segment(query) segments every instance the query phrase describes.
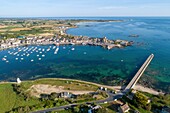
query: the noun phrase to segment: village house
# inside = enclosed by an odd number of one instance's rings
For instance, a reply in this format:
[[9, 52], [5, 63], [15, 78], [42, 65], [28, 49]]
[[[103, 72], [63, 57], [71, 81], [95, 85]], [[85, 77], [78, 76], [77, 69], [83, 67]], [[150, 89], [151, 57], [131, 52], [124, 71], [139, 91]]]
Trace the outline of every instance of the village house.
[[91, 108], [88, 110], [88, 113], [94, 113], [94, 111], [102, 108], [100, 105], [95, 105], [91, 106], [93, 105], [89, 105], [87, 106]]
[[127, 103], [126, 104], [120, 105], [120, 107], [118, 109], [120, 113], [127, 113], [130, 109], [130, 108]]
[[11, 43], [11, 45], [15, 47], [20, 45], [21, 43], [21, 41], [19, 40], [16, 41]]
[[97, 105], [91, 108], [94, 110], [96, 110], [102, 108], [100, 105]]
[[61, 92], [60, 95], [61, 98], [71, 98], [72, 96], [72, 94], [68, 92]]
[[7, 44], [3, 43], [5, 44], [0, 44], [0, 48], [3, 49], [7, 48], [8, 46], [8, 44]]
[[35, 36], [29, 36], [25, 38], [28, 40], [32, 40], [38, 38]]
[[37, 39], [36, 41], [37, 43], [41, 43], [46, 40], [44, 39]]
[[127, 46], [128, 44], [128, 42], [126, 41], [121, 41], [120, 44], [124, 46]]
[[6, 41], [16, 41], [16, 38], [11, 38]]
[[102, 38], [101, 42], [106, 43], [107, 43], [107, 38], [105, 37], [103, 38]]

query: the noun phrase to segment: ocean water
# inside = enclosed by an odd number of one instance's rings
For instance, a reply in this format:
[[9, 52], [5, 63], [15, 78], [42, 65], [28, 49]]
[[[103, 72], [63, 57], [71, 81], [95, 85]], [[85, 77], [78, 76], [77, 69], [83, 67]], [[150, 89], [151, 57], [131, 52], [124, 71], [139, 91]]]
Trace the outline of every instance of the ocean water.
[[[39, 50], [31, 53], [27, 52], [31, 55], [26, 57], [26, 51], [21, 51], [19, 56], [13, 55], [9, 53], [18, 51], [17, 50], [11, 49], [0, 51], [0, 81], [15, 81], [18, 76], [21, 80], [34, 79], [45, 77], [54, 77], [71, 78], [84, 80], [110, 85], [122, 85], [127, 83], [135, 74], [142, 64], [152, 52], [155, 56], [148, 68], [146, 70], [139, 82], [141, 84], [163, 90], [170, 93], [170, 31], [170, 18], [166, 17], [117, 17], [113, 18], [109, 17], [110, 18], [82, 18], [85, 19], [102, 19], [106, 20], [117, 19], [123, 20], [123, 22], [96, 22], [78, 23], [78, 28], [74, 28], [67, 30], [68, 34], [76, 35], [80, 35], [94, 37], [103, 37], [105, 36], [110, 39], [122, 39], [136, 42], [132, 46], [124, 48], [115, 48], [111, 50], [107, 50], [100, 47], [92, 46], [73, 46], [69, 45], [65, 46], [60, 46], [57, 54], [54, 54], [55, 49], [52, 49], [54, 45], [42, 46], [36, 46]], [[140, 37], [127, 37], [131, 34], [138, 34]], [[5, 56], [8, 62], [1, 60]], [[28, 49], [36, 47], [34, 46], [28, 46]], [[46, 51], [49, 47], [51, 47], [50, 51]], [[39, 61], [38, 58], [43, 58]], [[24, 49], [22, 46], [20, 49]], [[73, 47], [76, 50], [72, 50]], [[42, 54], [46, 56], [42, 57]], [[32, 58], [34, 61], [31, 62]], [[43, 48], [45, 51], [42, 51]]]

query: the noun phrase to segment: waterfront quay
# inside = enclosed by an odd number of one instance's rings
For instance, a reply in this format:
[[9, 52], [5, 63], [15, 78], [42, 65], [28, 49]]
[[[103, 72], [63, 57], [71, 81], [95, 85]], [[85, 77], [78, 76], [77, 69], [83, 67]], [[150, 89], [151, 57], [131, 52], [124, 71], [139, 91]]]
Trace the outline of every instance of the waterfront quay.
[[22, 36], [22, 38], [10, 38], [6, 39], [4, 38], [0, 39], [0, 50], [6, 49], [8, 48], [12, 48], [20, 46], [37, 45], [45, 45], [54, 44], [58, 46], [61, 45], [87, 45], [96, 46], [100, 46], [104, 48], [109, 49], [116, 48], [114, 47], [120, 48], [132, 45], [133, 43], [132, 41], [120, 40], [110, 40], [105, 37], [103, 38], [95, 38], [84, 36], [74, 36], [66, 34], [56, 34], [58, 35], [44, 36]]

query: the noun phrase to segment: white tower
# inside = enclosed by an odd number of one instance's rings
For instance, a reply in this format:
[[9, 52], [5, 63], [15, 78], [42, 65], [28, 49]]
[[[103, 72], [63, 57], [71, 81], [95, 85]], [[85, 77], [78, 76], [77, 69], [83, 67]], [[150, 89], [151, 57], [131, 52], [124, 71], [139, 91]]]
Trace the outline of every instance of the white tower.
[[21, 82], [20, 78], [17, 78], [17, 83], [20, 84]]

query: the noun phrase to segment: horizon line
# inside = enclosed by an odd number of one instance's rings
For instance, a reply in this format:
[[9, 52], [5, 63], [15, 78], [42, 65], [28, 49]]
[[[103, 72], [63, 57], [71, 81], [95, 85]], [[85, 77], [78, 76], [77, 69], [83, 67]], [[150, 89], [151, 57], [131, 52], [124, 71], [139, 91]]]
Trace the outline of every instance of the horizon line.
[[136, 16], [128, 16], [124, 15], [126, 16], [0, 16], [0, 18], [74, 18], [79, 17], [77, 18], [88, 17], [170, 17], [170, 16], [147, 16], [149, 15], [145, 16], [138, 16], [140, 15]]

